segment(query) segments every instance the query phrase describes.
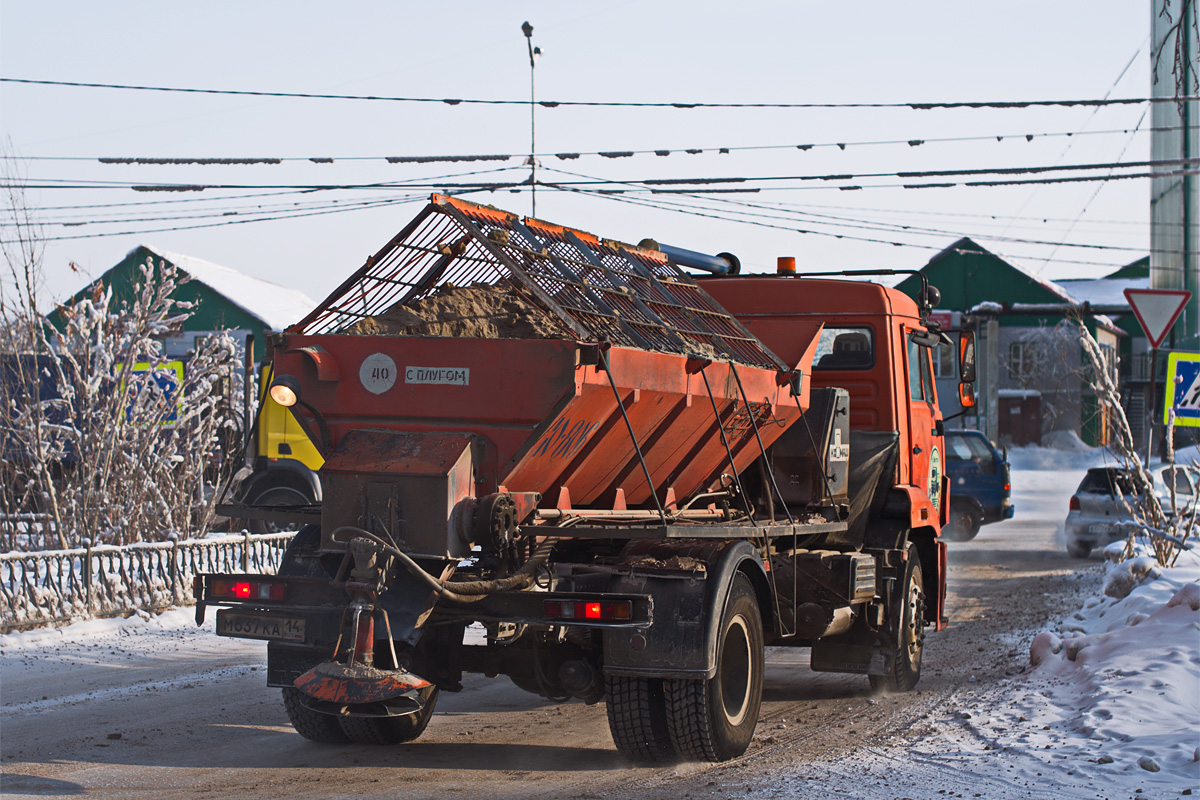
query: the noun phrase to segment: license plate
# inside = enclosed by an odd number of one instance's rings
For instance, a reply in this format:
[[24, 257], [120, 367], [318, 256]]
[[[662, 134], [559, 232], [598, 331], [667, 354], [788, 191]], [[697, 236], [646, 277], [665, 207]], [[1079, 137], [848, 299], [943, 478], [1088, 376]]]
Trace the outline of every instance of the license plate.
[[1101, 523], [1090, 524], [1088, 529], [1089, 533], [1098, 534], [1106, 534], [1110, 529], [1109, 525]]
[[305, 641], [305, 620], [301, 618], [263, 614], [243, 613], [220, 609], [217, 614], [216, 631], [218, 635], [242, 638], [301, 642]]

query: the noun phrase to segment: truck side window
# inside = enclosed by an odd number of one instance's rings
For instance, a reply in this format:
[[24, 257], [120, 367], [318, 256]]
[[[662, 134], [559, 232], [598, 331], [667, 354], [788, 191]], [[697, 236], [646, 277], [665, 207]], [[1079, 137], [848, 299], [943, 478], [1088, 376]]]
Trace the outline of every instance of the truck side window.
[[873, 332], [869, 326], [854, 327], [826, 327], [821, 332], [813, 362], [815, 370], [865, 370], [874, 366], [875, 358]]
[[933, 372], [935, 378], [958, 379], [957, 352], [956, 347], [941, 343], [934, 349]]
[[932, 376], [928, 350], [915, 342], [911, 337], [908, 341], [908, 368], [911, 399], [915, 401], [933, 402]]

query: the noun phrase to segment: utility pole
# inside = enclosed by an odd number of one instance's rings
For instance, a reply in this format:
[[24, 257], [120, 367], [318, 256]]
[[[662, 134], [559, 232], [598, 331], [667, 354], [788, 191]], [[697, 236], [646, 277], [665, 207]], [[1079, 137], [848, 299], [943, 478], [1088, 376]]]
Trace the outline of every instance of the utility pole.
[[531, 188], [531, 216], [536, 217], [536, 171], [537, 167], [536, 152], [536, 139], [535, 116], [536, 103], [535, 80], [535, 74], [536, 60], [542, 53], [541, 49], [532, 44], [532, 38], [533, 26], [526, 20], [521, 27], [527, 41], [531, 74], [530, 83], [530, 127], [531, 137], [530, 154], [527, 162], [531, 168], [530, 184]]

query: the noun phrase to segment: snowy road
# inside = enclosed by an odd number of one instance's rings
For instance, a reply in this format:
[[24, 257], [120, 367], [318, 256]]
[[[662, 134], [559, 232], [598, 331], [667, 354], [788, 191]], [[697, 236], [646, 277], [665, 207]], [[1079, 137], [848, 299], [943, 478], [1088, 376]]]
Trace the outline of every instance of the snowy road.
[[461, 694], [443, 694], [433, 721], [419, 742], [395, 748], [322, 747], [307, 742], [290, 730], [277, 691], [264, 687], [265, 648], [261, 644], [221, 639], [195, 627], [184, 610], [152, 620], [86, 623], [70, 628], [70, 642], [55, 631], [0, 637], [3, 717], [0, 745], [0, 795], [8, 797], [251, 798], [420, 797], [556, 798], [901, 797], [1110, 797], [1179, 795], [1178, 776], [1135, 775], [1133, 782], [1113, 784], [1093, 764], [1055, 763], [1025, 747], [994, 754], [995, 728], [983, 726], [1027, 669], [1030, 638], [1050, 621], [1067, 615], [1100, 587], [1101, 562], [1070, 560], [1058, 540], [1058, 527], [1083, 466], [1066, 470], [1028, 470], [1014, 474], [1017, 519], [984, 528], [975, 542], [951, 546], [950, 628], [928, 637], [921, 685], [911, 694], [872, 698], [865, 677], [816, 674], [807, 669], [807, 651], [770, 651], [763, 715], [749, 753], [728, 764], [631, 769], [617, 754], [609, 738], [603, 705], [553, 705], [518, 690], [505, 679], [468, 678]]

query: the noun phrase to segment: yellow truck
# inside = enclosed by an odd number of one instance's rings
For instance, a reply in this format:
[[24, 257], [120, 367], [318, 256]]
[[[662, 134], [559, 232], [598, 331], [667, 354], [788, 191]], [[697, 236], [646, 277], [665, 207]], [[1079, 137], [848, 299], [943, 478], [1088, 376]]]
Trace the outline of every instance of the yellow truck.
[[270, 363], [264, 363], [260, 369], [259, 392], [260, 413], [255, 424], [252, 446], [248, 448], [246, 467], [251, 471], [238, 487], [237, 499], [246, 506], [240, 509], [234, 518], [242, 518], [249, 531], [259, 533], [293, 529], [310, 521], [311, 515], [319, 516], [319, 505], [322, 499], [322, 489], [317, 473], [323, 463], [323, 459], [290, 410], [276, 403], [265, 389], [270, 383]]

